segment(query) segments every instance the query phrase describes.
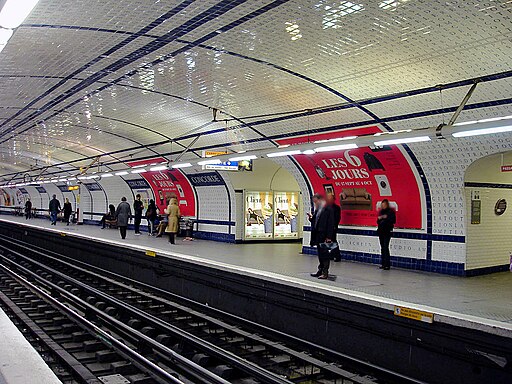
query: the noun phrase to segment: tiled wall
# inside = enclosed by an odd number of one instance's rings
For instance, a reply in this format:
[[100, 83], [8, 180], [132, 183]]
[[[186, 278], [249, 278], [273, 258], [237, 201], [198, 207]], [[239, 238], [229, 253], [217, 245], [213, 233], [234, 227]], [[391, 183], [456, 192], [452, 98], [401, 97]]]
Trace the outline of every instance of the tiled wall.
[[[476, 237], [466, 242], [466, 236], [473, 236], [473, 228], [466, 223], [468, 207], [464, 186], [464, 177], [467, 167], [478, 159], [491, 154], [512, 150], [512, 134], [493, 135], [467, 138], [438, 140], [410, 145], [410, 149], [417, 159], [425, 178], [429, 191], [425, 191], [423, 210], [430, 219], [421, 230], [396, 230], [391, 246], [394, 265], [453, 274], [464, 274], [464, 268], [471, 269], [501, 265], [508, 260], [508, 254], [512, 249], [508, 243], [500, 244], [501, 239], [510, 238], [512, 208], [501, 218], [483, 216], [492, 226], [499, 228], [484, 235], [479, 231]], [[255, 172], [243, 174], [222, 173], [226, 186], [196, 187], [197, 201], [199, 209], [198, 228], [203, 237], [214, 240], [229, 241], [240, 239], [243, 221], [238, 214], [244, 203], [234, 190], [248, 188], [267, 189], [298, 189], [302, 192], [305, 212], [309, 210], [312, 191], [306, 178], [293, 159], [287, 158], [273, 159], [276, 164], [255, 161]], [[346, 258], [369, 262], [379, 262], [379, 247], [374, 227], [356, 227], [340, 226], [338, 238]], [[109, 202], [117, 204], [122, 195], [133, 201], [133, 192], [118, 176], [100, 181], [106, 192], [90, 192], [82, 188], [81, 211], [104, 211]], [[26, 188], [36, 206], [48, 207], [48, 197], [55, 193], [62, 202], [65, 194], [73, 203], [74, 194], [63, 193], [53, 184], [44, 184], [48, 194], [40, 194], [32, 187]], [[487, 216], [496, 197], [506, 194], [512, 205], [510, 190], [497, 192], [491, 189], [484, 196], [490, 196], [483, 207]], [[305, 230], [303, 236], [304, 252], [313, 252], [309, 247], [308, 223], [303, 214]], [[287, 178], [295, 179], [294, 183], [289, 182], [290, 188], [284, 185]], [[281, 166], [289, 172], [277, 171]], [[468, 249], [468, 260], [466, 263], [466, 244]], [[202, 171], [191, 169], [192, 173]]]
[[[498, 188], [466, 188], [466, 198], [469, 203], [472, 190], [477, 189], [480, 195], [481, 201], [481, 224], [471, 224], [468, 220], [467, 241], [467, 254], [466, 269], [469, 270], [509, 264], [512, 251], [512, 185], [510, 189]], [[494, 213], [495, 204], [498, 200], [505, 198], [509, 206], [503, 215], [499, 216]], [[469, 216], [470, 206], [468, 208], [468, 218]]]

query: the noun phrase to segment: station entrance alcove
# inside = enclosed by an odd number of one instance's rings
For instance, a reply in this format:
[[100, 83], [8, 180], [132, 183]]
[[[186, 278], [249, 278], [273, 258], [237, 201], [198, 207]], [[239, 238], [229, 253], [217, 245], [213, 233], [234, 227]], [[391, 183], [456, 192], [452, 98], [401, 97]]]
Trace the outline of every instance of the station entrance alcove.
[[478, 159], [469, 166], [465, 174], [466, 223], [467, 227], [466, 236], [466, 274], [470, 276], [476, 274], [504, 271], [510, 268], [512, 249], [512, 151], [495, 154]]

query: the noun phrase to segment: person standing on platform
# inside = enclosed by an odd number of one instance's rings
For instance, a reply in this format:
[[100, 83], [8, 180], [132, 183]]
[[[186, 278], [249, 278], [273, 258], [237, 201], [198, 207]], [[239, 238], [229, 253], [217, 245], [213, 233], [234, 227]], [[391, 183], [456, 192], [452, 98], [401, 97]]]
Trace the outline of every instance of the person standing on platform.
[[153, 236], [154, 234], [154, 226], [157, 219], [158, 211], [157, 213], [157, 208], [155, 204], [154, 200], [150, 199], [146, 212], [146, 217], [148, 224], [148, 235]]
[[64, 204], [63, 208], [64, 220], [65, 221], [67, 226], [69, 226], [70, 217], [72, 212], [72, 206], [68, 198], [66, 198]]
[[390, 270], [390, 252], [389, 247], [393, 229], [396, 222], [396, 216], [395, 212], [389, 205], [389, 201], [386, 199], [384, 199], [381, 204], [381, 208], [379, 212], [377, 223], [378, 226], [377, 231], [381, 247], [381, 265], [380, 269], [386, 270]]
[[309, 222], [310, 221], [311, 225], [310, 246], [315, 247], [313, 246], [317, 246], [316, 237], [316, 231], [315, 227], [316, 217], [318, 210], [320, 206], [321, 199], [321, 195], [319, 194], [314, 194], [312, 198], [313, 204], [313, 213], [307, 213]]
[[32, 215], [32, 203], [30, 199], [31, 198], [28, 198], [25, 204], [25, 214], [26, 220], [31, 219]]
[[137, 194], [133, 205], [134, 211], [134, 223], [135, 235], [140, 235], [140, 225], [141, 223], [144, 206], [143, 202], [141, 200], [141, 195]]
[[108, 212], [104, 215], [103, 216], [100, 222], [101, 226], [102, 224], [102, 229], [105, 229], [107, 222], [107, 221], [110, 222], [114, 221], [116, 218], [116, 207], [112, 204], [111, 203], [108, 207]]
[[[327, 205], [329, 205], [333, 211], [334, 219], [334, 236], [332, 240], [333, 242], [337, 242], [337, 236], [338, 226], [340, 222], [341, 218], [341, 206], [337, 205], [335, 199], [335, 195], [330, 192], [327, 196]], [[331, 252], [331, 256], [335, 262], [341, 261], [341, 256], [339, 247]]]
[[319, 206], [314, 217], [315, 239], [317, 246], [318, 258], [319, 260], [318, 271], [310, 276], [321, 278], [322, 279], [328, 279], [328, 275], [330, 264], [331, 255], [327, 249], [321, 245], [324, 243], [331, 243], [335, 236], [334, 229], [334, 213], [332, 207], [326, 204], [325, 200], [322, 198], [319, 203]]
[[178, 231], [179, 227], [180, 210], [179, 208], [177, 198], [173, 197], [169, 200], [169, 204], [165, 211], [168, 216], [168, 223], [166, 231], [169, 235], [169, 241], [171, 244], [175, 244], [175, 236]]
[[126, 197], [122, 197], [121, 202], [117, 207], [116, 212], [117, 224], [120, 231], [121, 237], [123, 239], [125, 239], [127, 230], [128, 223], [131, 219], [131, 213], [132, 215], [130, 204], [127, 203]]
[[51, 225], [56, 225], [57, 220], [57, 216], [61, 209], [60, 201], [56, 199], [55, 193], [52, 197], [52, 199], [49, 203], [49, 211], [51, 223]]

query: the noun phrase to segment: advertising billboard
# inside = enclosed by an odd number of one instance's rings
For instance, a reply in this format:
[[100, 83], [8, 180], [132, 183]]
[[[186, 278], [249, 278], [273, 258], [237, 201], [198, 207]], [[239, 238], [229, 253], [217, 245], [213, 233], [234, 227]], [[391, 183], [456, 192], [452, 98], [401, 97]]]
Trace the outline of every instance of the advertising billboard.
[[273, 220], [274, 210], [273, 195], [271, 191], [244, 191], [244, 239], [248, 240], [255, 239], [273, 239]]
[[[345, 225], [368, 226], [375, 226], [380, 205], [383, 199], [388, 199], [397, 214], [397, 227], [417, 229], [422, 229], [423, 217], [421, 194], [421, 181], [415, 172], [412, 162], [399, 145], [379, 148], [366, 147], [347, 150], [320, 152], [310, 155], [299, 154], [294, 156], [295, 160], [307, 176], [314, 192], [324, 194], [330, 193], [334, 194], [342, 212], [340, 224]], [[364, 128], [283, 140], [278, 144], [299, 144], [303, 142], [320, 141], [319, 146], [343, 144], [332, 140], [343, 137], [373, 134], [382, 132], [377, 126]]]
[[274, 239], [299, 239], [299, 192], [287, 192], [273, 191], [274, 199]]
[[175, 197], [178, 201], [179, 208], [182, 216], [188, 216], [195, 217], [196, 213], [195, 196], [191, 185], [186, 177], [178, 170], [163, 170], [165, 171], [145, 172], [141, 174], [143, 177], [149, 184], [155, 196], [155, 202], [160, 212], [163, 213], [170, 198]]

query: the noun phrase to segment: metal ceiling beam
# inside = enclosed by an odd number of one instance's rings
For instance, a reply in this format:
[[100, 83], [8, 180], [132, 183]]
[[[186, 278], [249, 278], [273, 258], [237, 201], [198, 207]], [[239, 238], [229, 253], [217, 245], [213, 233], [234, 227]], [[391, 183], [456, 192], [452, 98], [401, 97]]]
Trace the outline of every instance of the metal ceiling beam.
[[471, 87], [465, 96], [455, 112], [452, 116], [447, 125], [452, 126], [456, 121], [462, 111], [471, 97], [475, 90], [479, 82], [475, 82]]

